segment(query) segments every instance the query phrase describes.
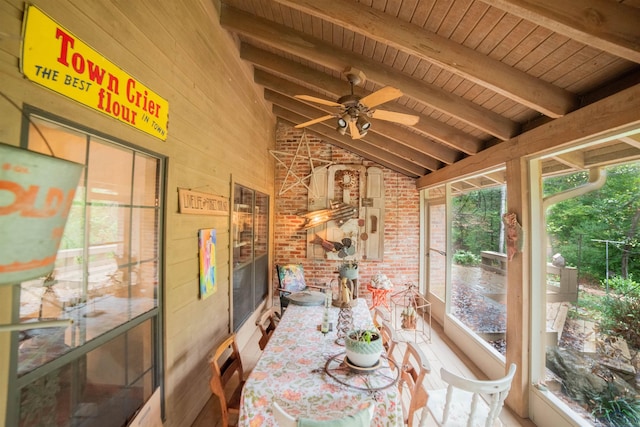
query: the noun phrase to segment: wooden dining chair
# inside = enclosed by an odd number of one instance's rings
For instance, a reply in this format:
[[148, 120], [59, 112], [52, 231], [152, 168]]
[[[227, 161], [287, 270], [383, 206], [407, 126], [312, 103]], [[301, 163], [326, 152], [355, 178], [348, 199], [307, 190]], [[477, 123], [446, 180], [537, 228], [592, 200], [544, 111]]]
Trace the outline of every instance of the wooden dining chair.
[[234, 414], [239, 415], [240, 404], [242, 389], [244, 385], [244, 373], [235, 333], [227, 337], [217, 348], [209, 361], [212, 374], [210, 381], [210, 386], [213, 393], [218, 397], [220, 404], [222, 416], [222, 427], [229, 427], [229, 414]]
[[276, 307], [272, 307], [267, 310], [263, 312], [259, 319], [255, 322], [261, 332], [261, 337], [259, 341], [259, 346], [261, 350], [264, 350], [268, 342], [275, 330], [278, 323], [280, 319], [280, 313]]
[[[446, 389], [430, 390], [426, 409], [422, 415], [420, 427], [425, 427], [430, 413], [438, 426], [466, 426], [489, 427], [501, 424], [498, 419], [505, 400], [511, 387], [512, 380], [516, 371], [516, 365], [512, 363], [506, 376], [496, 380], [482, 380], [468, 379], [454, 374], [444, 368], [441, 368], [441, 379], [449, 384]], [[488, 403], [483, 399], [482, 394], [488, 398]]]
[[408, 342], [404, 355], [400, 375], [399, 386], [400, 396], [403, 412], [405, 425], [412, 427], [414, 419], [415, 412], [425, 406], [429, 397], [423, 385], [424, 378], [431, 370], [428, 360], [416, 343]]
[[396, 337], [395, 331], [388, 321], [384, 320], [381, 323], [379, 328], [383, 343], [383, 347], [385, 348], [388, 358], [397, 364], [397, 361], [394, 352], [398, 347], [398, 341]]
[[380, 329], [382, 322], [386, 320], [385, 314], [384, 313], [381, 308], [377, 307], [373, 309], [372, 318], [373, 323], [376, 328]]
[[289, 414], [274, 400], [272, 403], [272, 412], [276, 421], [276, 425], [280, 427], [300, 427], [311, 426], [320, 427], [324, 425], [334, 427], [370, 427], [375, 410], [375, 403], [371, 402], [366, 408], [361, 410], [354, 414], [339, 418], [325, 421], [320, 421], [303, 418], [297, 418]]

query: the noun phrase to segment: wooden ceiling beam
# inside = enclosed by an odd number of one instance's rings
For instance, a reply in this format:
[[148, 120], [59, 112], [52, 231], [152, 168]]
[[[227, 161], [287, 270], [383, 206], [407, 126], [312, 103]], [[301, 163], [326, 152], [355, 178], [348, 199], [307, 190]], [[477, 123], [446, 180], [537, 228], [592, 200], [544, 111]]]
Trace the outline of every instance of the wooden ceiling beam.
[[435, 64], [443, 69], [469, 80], [550, 117], [556, 118], [562, 116], [575, 109], [578, 104], [576, 95], [535, 77], [477, 51], [452, 41], [435, 33], [426, 30], [419, 26], [397, 18], [377, 9], [348, 1], [331, 2], [312, 0], [274, 0], [279, 3], [291, 8], [329, 22], [370, 38], [405, 53]]
[[[376, 163], [395, 171], [410, 178], [416, 178], [425, 174], [427, 170], [403, 159], [383, 153], [379, 150], [377, 155], [371, 152], [371, 147], [365, 143], [358, 145], [353, 143], [349, 137], [336, 134], [335, 130], [326, 125], [320, 123], [305, 128], [308, 132], [312, 132], [329, 144], [330, 144], [353, 153], [362, 157], [369, 161]], [[286, 123], [292, 127], [303, 117], [298, 114], [275, 105], [273, 107], [274, 112], [280, 121]]]
[[583, 169], [585, 167], [585, 163], [584, 152], [580, 151], [578, 152], [570, 152], [557, 155], [557, 156], [552, 157], [557, 161], [571, 168], [579, 169]]
[[462, 160], [418, 179], [417, 189], [427, 188], [455, 179], [459, 179], [501, 166], [510, 160], [548, 154], [556, 150], [570, 147], [579, 143], [602, 138], [610, 138], [640, 127], [640, 84], [584, 107], [563, 117], [537, 127], [514, 138], [486, 149], [475, 155]]
[[[430, 171], [436, 170], [444, 166], [441, 162], [421, 152], [396, 143], [383, 136], [368, 132], [366, 136], [358, 140], [353, 140], [356, 145], [359, 141], [369, 144], [376, 149], [404, 159]], [[283, 108], [289, 111], [293, 111], [304, 118], [299, 123], [325, 115], [325, 112], [313, 106], [307, 105], [301, 102], [277, 93], [266, 88], [264, 95], [266, 101], [272, 102], [276, 106]], [[328, 120], [323, 123], [334, 131], [338, 135], [335, 126], [335, 120]]]
[[599, 0], [484, 0], [487, 4], [546, 28], [582, 43], [636, 63], [640, 63], [640, 9], [623, 4], [617, 1]]
[[[348, 92], [348, 86], [345, 80], [336, 79], [327, 74], [304, 66], [248, 44], [242, 42], [240, 50], [241, 58], [252, 63], [258, 68], [284, 75], [298, 81], [302, 81], [307, 85], [329, 93], [336, 99]], [[397, 103], [393, 103], [389, 108], [400, 113], [417, 115], [421, 120], [411, 128], [451, 148], [469, 155], [475, 154], [484, 148], [484, 142], [462, 131]], [[354, 93], [360, 96], [364, 96], [370, 93], [359, 87], [354, 87]], [[316, 96], [320, 95], [310, 91], [305, 87], [295, 94], [306, 94]], [[286, 89], [290, 92], [288, 83], [282, 89]], [[291, 97], [291, 93], [284, 93]], [[451, 163], [442, 159], [446, 163]]]
[[[373, 119], [371, 127], [367, 136], [373, 133], [377, 133], [386, 138], [395, 140], [396, 142], [447, 164], [451, 164], [460, 159], [460, 153], [407, 130], [399, 126], [387, 123], [383, 121]], [[299, 94], [303, 91], [309, 92], [306, 88], [261, 70], [256, 69], [254, 73], [254, 82], [270, 90], [287, 96], [286, 100], [272, 96], [268, 100], [275, 103], [286, 102], [289, 107], [298, 106], [301, 101], [292, 99], [294, 95]], [[318, 104], [306, 103], [317, 109], [319, 117], [324, 113], [333, 114], [337, 113], [338, 109]], [[307, 93], [321, 98], [320, 94]]]
[[636, 134], [631, 136], [620, 138], [620, 142], [621, 141], [636, 148], [640, 149], [640, 134]]
[[349, 67], [355, 64], [366, 74], [368, 80], [383, 86], [390, 85], [400, 89], [404, 95], [464, 122], [505, 141], [519, 133], [520, 125], [494, 112], [463, 98], [404, 74], [393, 68], [367, 58], [326, 43], [313, 37], [241, 11], [223, 3], [221, 8], [220, 23], [223, 28], [252, 39], [256, 39], [274, 48], [302, 58], [341, 73]]

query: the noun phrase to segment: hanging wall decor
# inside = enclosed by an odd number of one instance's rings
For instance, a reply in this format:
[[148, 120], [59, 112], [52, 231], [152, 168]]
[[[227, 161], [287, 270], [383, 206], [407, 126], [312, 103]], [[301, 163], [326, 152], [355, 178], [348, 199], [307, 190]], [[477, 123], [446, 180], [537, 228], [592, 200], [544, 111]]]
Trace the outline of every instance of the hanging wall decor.
[[[312, 157], [305, 131], [303, 131], [297, 148], [295, 154], [272, 150], [268, 151], [276, 160], [280, 164], [286, 167], [287, 171], [278, 194], [281, 195], [299, 185], [303, 185], [307, 189], [309, 197], [317, 195], [317, 188], [318, 184], [315, 181], [314, 172], [328, 167], [334, 163], [331, 161]], [[297, 174], [295, 170], [298, 159], [303, 160], [307, 160], [310, 167], [309, 173], [302, 177]], [[291, 162], [287, 165], [279, 156], [291, 158]], [[307, 155], [301, 154], [301, 149], [304, 142], [306, 149]], [[324, 165], [316, 167], [313, 162], [322, 163]], [[291, 183], [290, 176], [293, 182]]]
[[216, 259], [215, 255], [216, 237], [216, 229], [202, 229], [198, 231], [199, 249], [199, 279], [200, 298], [204, 299], [215, 293], [217, 289], [216, 274]]
[[510, 262], [514, 258], [515, 254], [522, 251], [523, 239], [523, 231], [521, 225], [517, 222], [517, 217], [515, 213], [507, 213], [503, 215], [503, 221], [506, 227], [507, 253], [507, 258]]
[[39, 277], [45, 276], [53, 270], [56, 257], [63, 235], [69, 212], [74, 200], [77, 186], [84, 167], [80, 164], [5, 144], [0, 144], [0, 186], [2, 190], [0, 217], [0, 285], [11, 285]]

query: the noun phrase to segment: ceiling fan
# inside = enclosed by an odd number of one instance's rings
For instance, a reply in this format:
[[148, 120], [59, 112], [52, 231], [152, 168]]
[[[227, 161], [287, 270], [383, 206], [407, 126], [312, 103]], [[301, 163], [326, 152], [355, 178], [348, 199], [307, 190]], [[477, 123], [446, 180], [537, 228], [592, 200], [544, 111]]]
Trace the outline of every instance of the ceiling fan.
[[335, 114], [327, 115], [296, 125], [295, 128], [301, 128], [333, 118], [337, 118], [337, 131], [344, 136], [348, 130], [352, 139], [359, 139], [366, 135], [371, 126], [370, 118], [394, 122], [410, 126], [415, 124], [420, 120], [418, 116], [373, 108], [379, 105], [398, 98], [403, 95], [399, 89], [388, 86], [363, 97], [354, 94], [354, 86], [365, 80], [364, 72], [350, 68], [344, 73], [350, 84], [351, 93], [340, 97], [336, 102], [307, 95], [295, 95], [295, 98], [333, 107], [338, 107], [339, 111]]

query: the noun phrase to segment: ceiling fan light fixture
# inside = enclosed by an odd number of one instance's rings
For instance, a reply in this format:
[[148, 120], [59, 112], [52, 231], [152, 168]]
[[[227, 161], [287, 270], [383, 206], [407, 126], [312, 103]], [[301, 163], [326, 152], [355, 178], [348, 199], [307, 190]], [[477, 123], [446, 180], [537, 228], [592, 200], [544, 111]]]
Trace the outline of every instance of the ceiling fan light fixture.
[[371, 126], [371, 124], [364, 116], [360, 115], [357, 119], [356, 123], [357, 127], [361, 134], [363, 136], [364, 132], [368, 131]]
[[347, 115], [343, 115], [345, 116], [342, 116], [337, 119], [337, 124], [339, 129], [346, 129], [348, 124], [346, 119], [344, 118], [348, 116]]

